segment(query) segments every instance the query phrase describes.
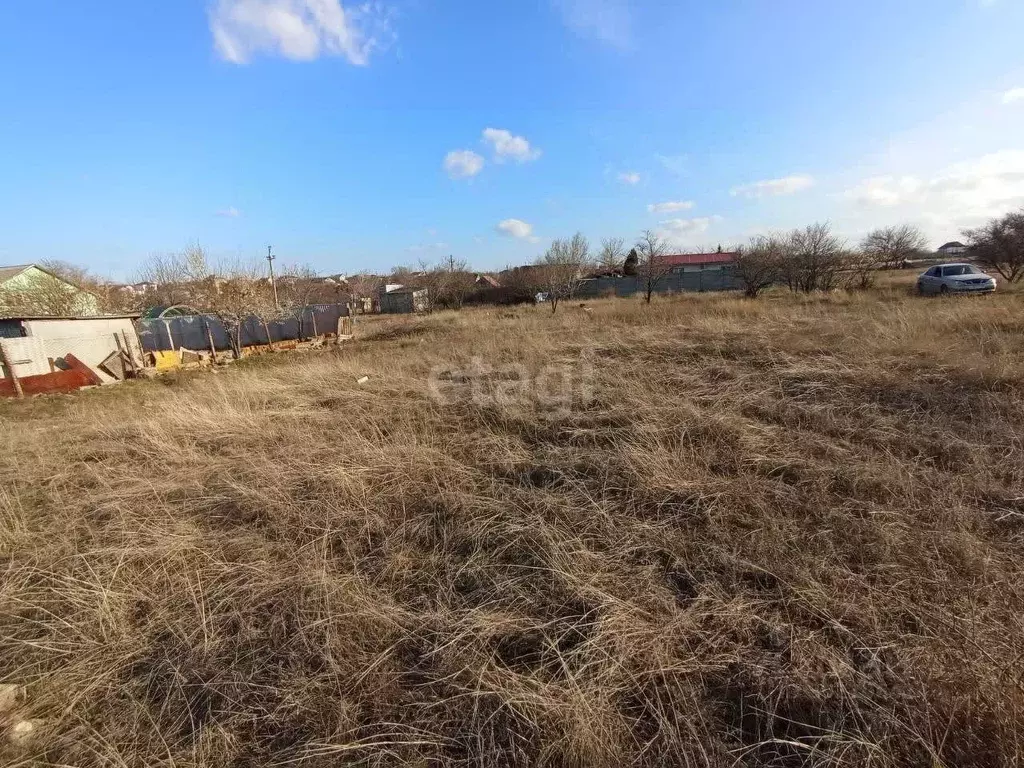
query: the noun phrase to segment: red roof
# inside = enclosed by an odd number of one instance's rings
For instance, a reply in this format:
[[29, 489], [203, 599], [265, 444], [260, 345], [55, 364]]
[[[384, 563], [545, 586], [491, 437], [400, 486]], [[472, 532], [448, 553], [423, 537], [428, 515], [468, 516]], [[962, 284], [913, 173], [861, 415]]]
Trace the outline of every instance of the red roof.
[[736, 252], [720, 252], [716, 253], [696, 254], [669, 254], [664, 256], [659, 259], [659, 263], [669, 266], [677, 266], [707, 264], [718, 264], [731, 263], [735, 261], [737, 256]]

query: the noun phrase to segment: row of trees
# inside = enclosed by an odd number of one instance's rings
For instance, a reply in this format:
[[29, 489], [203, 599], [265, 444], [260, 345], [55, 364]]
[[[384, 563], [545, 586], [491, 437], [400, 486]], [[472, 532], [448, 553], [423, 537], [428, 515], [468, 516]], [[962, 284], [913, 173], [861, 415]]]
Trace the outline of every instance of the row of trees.
[[[150, 256], [136, 276], [155, 287], [143, 296], [118, 290], [78, 266], [54, 260], [41, 265], [61, 279], [42, 279], [30, 290], [5, 296], [5, 312], [74, 315], [81, 295], [62, 281], [76, 285], [97, 297], [101, 312], [135, 311], [145, 306], [185, 304], [218, 317], [236, 334], [244, 318], [254, 316], [265, 321], [298, 316], [309, 303], [358, 301], [379, 291], [383, 279], [371, 275], [355, 276], [341, 282], [323, 281], [309, 266], [297, 265], [280, 268], [275, 292], [261, 260], [233, 260], [212, 265], [205, 251], [196, 243], [180, 253]], [[827, 225], [818, 223], [801, 229], [755, 237], [737, 251], [736, 271], [748, 296], [755, 297], [771, 285], [783, 285], [796, 292], [830, 291], [840, 287], [853, 289], [870, 287], [878, 268], [898, 268], [927, 251], [927, 240], [918, 228], [907, 224], [876, 229], [852, 248]], [[502, 290], [524, 299], [545, 293], [553, 310], [576, 294], [583, 279], [596, 270], [614, 271], [639, 278], [647, 303], [672, 266], [663, 259], [669, 249], [665, 238], [648, 229], [628, 248], [623, 238], [606, 238], [595, 252], [582, 232], [554, 242], [532, 265], [506, 271], [502, 276]], [[1013, 282], [1024, 279], [1024, 213], [1022, 209], [965, 232], [969, 259]], [[433, 267], [421, 262], [419, 271], [399, 266], [387, 280], [429, 290], [433, 307], [460, 309], [480, 287], [467, 261], [450, 259]]]
[[739, 249], [735, 268], [748, 296], [756, 297], [766, 288], [776, 284], [785, 284], [791, 291], [807, 293], [833, 290], [841, 286], [852, 287], [870, 281], [870, 272], [857, 266], [866, 266], [866, 260], [848, 249], [843, 241], [832, 232], [828, 224], [814, 224], [803, 229], [754, 237], [747, 245]]
[[927, 240], [917, 227], [901, 225], [874, 230], [862, 241], [859, 248], [851, 249], [844, 240], [833, 233], [828, 223], [817, 223], [810, 226], [784, 233], [773, 233], [752, 238], [748, 244], [738, 249], [736, 271], [748, 296], [756, 297], [767, 287], [778, 284], [786, 285], [791, 291], [805, 293], [834, 290], [838, 288], [863, 289], [872, 284], [878, 268], [898, 268], [908, 261], [922, 254], [927, 246]]
[[672, 265], [665, 262], [664, 257], [669, 251], [667, 241], [652, 230], [646, 230], [627, 253], [624, 239], [618, 238], [603, 239], [599, 251], [594, 253], [587, 238], [580, 231], [570, 238], [554, 240], [546, 252], [531, 265], [506, 272], [503, 277], [503, 285], [524, 292], [545, 294], [553, 312], [557, 311], [559, 303], [573, 298], [585, 278], [596, 271], [616, 271], [624, 275], [639, 277], [644, 287], [644, 298], [648, 304], [660, 281], [671, 271]]
[[[856, 248], [850, 248], [844, 240], [833, 233], [829, 225], [818, 223], [802, 229], [754, 237], [738, 251], [736, 270], [748, 296], [755, 297], [770, 285], [783, 284], [795, 292], [829, 291], [838, 288], [863, 289], [871, 286], [877, 269], [897, 269], [926, 252], [928, 240], [918, 228], [905, 224], [876, 229], [867, 235]], [[1024, 210], [992, 220], [981, 227], [965, 231], [968, 259], [999, 274], [1010, 283], [1024, 279]]]

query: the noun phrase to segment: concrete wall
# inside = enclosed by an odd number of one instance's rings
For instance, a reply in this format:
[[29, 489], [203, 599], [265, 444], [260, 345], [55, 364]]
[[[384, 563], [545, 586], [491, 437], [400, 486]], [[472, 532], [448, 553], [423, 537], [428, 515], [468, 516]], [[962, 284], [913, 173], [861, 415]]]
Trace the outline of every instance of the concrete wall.
[[[669, 274], [659, 279], [654, 289], [655, 293], [697, 292], [738, 290], [743, 286], [731, 268]], [[623, 297], [646, 293], [646, 281], [643, 276], [636, 277], [617, 277], [597, 278], [585, 281], [574, 295], [579, 298], [594, 298], [613, 295]]]

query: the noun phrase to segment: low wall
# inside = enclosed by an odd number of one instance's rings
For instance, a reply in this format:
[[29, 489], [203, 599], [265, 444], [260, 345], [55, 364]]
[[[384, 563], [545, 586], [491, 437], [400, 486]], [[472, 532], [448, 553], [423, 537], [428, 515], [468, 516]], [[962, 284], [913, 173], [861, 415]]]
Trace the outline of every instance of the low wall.
[[[739, 290], [743, 284], [730, 268], [722, 270], [708, 270], [667, 275], [659, 279], [653, 288], [655, 293], [701, 292]], [[613, 295], [623, 297], [627, 297], [646, 293], [646, 280], [643, 276], [625, 277], [602, 277], [584, 281], [574, 295], [580, 298], [594, 298]]]

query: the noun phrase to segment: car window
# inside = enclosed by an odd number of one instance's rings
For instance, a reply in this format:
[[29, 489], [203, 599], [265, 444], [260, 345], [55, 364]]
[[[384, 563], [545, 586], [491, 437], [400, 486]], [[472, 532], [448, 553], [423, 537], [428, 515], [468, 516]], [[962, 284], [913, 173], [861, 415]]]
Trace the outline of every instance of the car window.
[[940, 276], [940, 268], [936, 267], [931, 267], [925, 274], [933, 277]]
[[943, 272], [944, 276], [959, 276], [975, 274], [978, 272], [970, 265], [954, 265], [943, 268]]

